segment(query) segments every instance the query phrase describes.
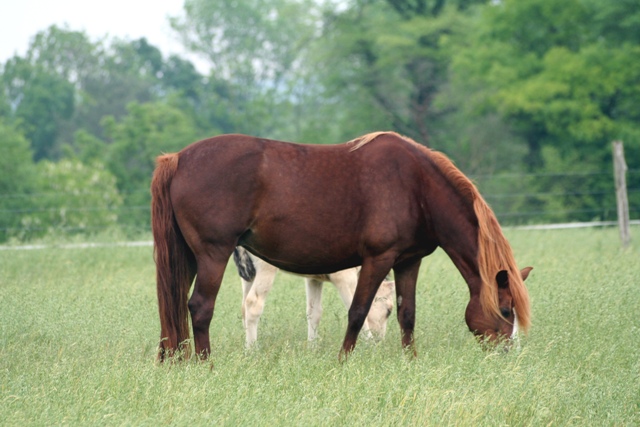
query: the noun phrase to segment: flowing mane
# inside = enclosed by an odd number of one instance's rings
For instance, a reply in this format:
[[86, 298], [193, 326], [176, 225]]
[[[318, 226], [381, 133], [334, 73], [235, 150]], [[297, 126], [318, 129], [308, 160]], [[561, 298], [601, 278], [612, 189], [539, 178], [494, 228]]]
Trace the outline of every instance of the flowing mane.
[[499, 271], [504, 270], [508, 271], [509, 286], [512, 296], [519, 326], [526, 331], [529, 327], [531, 322], [530, 306], [528, 293], [514, 258], [512, 250], [502, 231], [495, 215], [490, 207], [483, 198], [472, 181], [459, 170], [447, 156], [422, 145], [409, 138], [393, 132], [373, 132], [348, 142], [354, 145], [349, 151], [357, 150], [382, 135], [393, 135], [419, 147], [434, 163], [443, 174], [473, 207], [478, 221], [478, 251], [477, 260], [482, 283], [480, 298], [483, 310], [490, 315], [501, 317], [498, 301], [498, 290], [496, 285], [496, 276]]

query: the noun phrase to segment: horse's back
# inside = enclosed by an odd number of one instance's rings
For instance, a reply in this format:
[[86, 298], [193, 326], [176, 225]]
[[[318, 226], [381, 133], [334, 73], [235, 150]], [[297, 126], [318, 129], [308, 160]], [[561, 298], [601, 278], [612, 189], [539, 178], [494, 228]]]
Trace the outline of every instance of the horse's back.
[[352, 152], [353, 144], [319, 145], [296, 144], [238, 135], [224, 135], [195, 143], [181, 151], [177, 174], [171, 188], [180, 228], [187, 227], [187, 234], [226, 245], [242, 245], [284, 269], [301, 273], [330, 272], [360, 264], [363, 240], [372, 235], [383, 242], [397, 240], [395, 235], [404, 215], [416, 213], [416, 185], [410, 151], [404, 142], [388, 138]]

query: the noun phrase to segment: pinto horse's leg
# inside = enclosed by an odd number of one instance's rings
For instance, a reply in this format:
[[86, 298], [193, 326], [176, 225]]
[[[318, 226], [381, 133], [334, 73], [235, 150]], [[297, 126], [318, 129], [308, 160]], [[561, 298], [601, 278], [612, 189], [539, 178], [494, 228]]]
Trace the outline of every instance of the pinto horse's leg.
[[308, 340], [311, 341], [318, 339], [318, 333], [319, 323], [323, 312], [322, 305], [322, 290], [323, 284], [320, 280], [309, 278], [305, 278], [307, 304], [306, 315], [307, 313], [308, 331]]
[[352, 304], [349, 310], [347, 331], [339, 357], [346, 356], [352, 351], [355, 346], [359, 332], [362, 328], [378, 289], [384, 279], [389, 272], [394, 258], [384, 259], [375, 259], [369, 258], [364, 260], [360, 273]]
[[196, 355], [204, 359], [208, 357], [211, 351], [210, 347], [209, 328], [213, 314], [216, 299], [227, 263], [229, 257], [233, 249], [232, 247], [227, 257], [213, 258], [209, 256], [202, 256], [197, 258], [197, 274], [194, 289], [188, 305], [191, 316], [194, 335], [195, 347]]
[[421, 262], [421, 258], [413, 261], [401, 264], [394, 267], [395, 282], [396, 288], [397, 314], [398, 321], [402, 332], [402, 343], [403, 347], [412, 349], [415, 357], [416, 353], [413, 338], [413, 334], [415, 322], [415, 304], [416, 282]]
[[258, 323], [263, 312], [266, 298], [273, 285], [278, 268], [259, 259], [255, 258], [256, 275], [251, 288], [248, 292], [243, 302], [244, 312], [243, 310], [246, 338], [246, 346], [250, 347], [256, 342], [257, 338]]
[[242, 299], [241, 310], [243, 326], [246, 330], [247, 325], [246, 324], [246, 299], [252, 287], [253, 283], [253, 281], [249, 281], [244, 279], [245, 278], [241, 278], [241, 282], [243, 291], [243, 295]]

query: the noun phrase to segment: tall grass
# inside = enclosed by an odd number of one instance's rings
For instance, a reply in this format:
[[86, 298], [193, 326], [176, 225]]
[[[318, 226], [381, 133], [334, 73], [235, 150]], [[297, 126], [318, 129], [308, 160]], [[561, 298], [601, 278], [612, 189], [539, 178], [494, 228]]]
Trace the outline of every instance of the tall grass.
[[246, 352], [240, 316], [241, 288], [233, 265], [229, 267], [220, 293], [212, 326], [212, 362], [157, 365], [154, 359], [159, 330], [151, 247], [0, 251], [0, 424], [7, 425], [357, 425], [640, 425], [640, 262], [638, 246], [621, 251], [615, 230], [507, 231], [520, 266], [535, 266], [527, 282], [531, 294], [534, 323], [529, 335], [522, 338], [520, 350], [504, 353], [483, 351], [467, 330], [463, 319], [469, 291], [454, 266], [441, 251], [425, 259], [419, 280], [416, 334], [418, 357], [414, 360], [401, 351], [398, 323], [392, 318], [386, 340], [377, 343], [361, 340], [348, 362], [340, 364], [337, 356], [346, 326], [346, 313], [335, 291], [326, 287], [319, 343], [306, 343], [304, 287], [300, 278], [280, 274], [267, 302], [259, 330], [259, 348]]

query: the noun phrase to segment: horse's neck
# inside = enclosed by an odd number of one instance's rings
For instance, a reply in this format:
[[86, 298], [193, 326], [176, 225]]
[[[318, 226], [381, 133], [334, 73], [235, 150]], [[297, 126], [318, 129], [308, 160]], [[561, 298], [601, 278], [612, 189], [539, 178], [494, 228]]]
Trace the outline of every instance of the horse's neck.
[[474, 250], [470, 250], [471, 246], [465, 246], [446, 244], [440, 245], [447, 254], [461, 274], [468, 285], [472, 294], [479, 290], [480, 282], [481, 282], [477, 259], [477, 252]]
[[480, 277], [478, 265], [478, 226], [475, 220], [476, 217], [474, 212], [467, 211], [465, 206], [457, 209], [442, 210], [440, 213], [440, 218], [434, 218], [434, 230], [436, 234], [439, 246], [445, 251], [459, 271], [467, 283], [472, 293], [479, 289], [480, 283]]

